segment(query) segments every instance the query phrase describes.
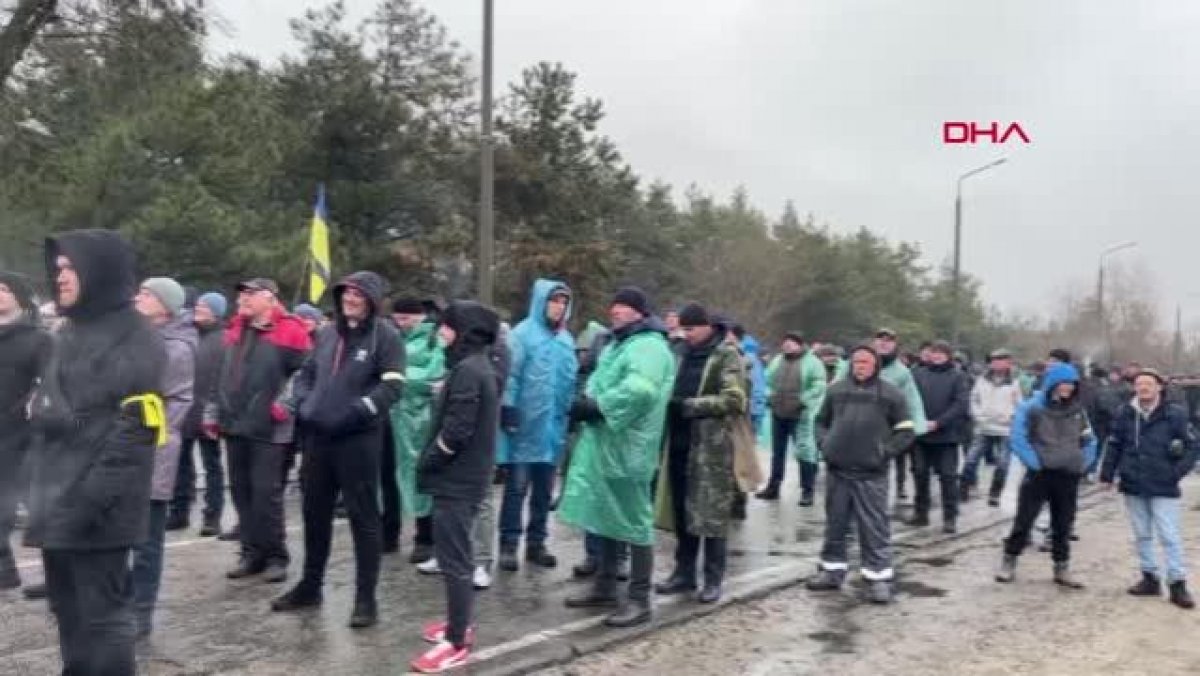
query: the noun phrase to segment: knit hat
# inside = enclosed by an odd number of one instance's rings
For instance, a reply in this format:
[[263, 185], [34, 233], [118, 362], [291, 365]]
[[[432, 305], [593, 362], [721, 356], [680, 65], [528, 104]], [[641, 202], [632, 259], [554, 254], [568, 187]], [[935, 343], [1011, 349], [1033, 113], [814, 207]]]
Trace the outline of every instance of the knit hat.
[[201, 295], [197, 300], [197, 304], [203, 304], [208, 307], [217, 318], [221, 318], [225, 317], [228, 307], [228, 302], [223, 294], [216, 292], [208, 292]]
[[929, 347], [931, 351], [939, 352], [951, 358], [955, 356], [952, 346], [947, 342], [943, 340], [938, 340], [931, 343]]
[[154, 277], [146, 280], [141, 284], [141, 288], [146, 290], [156, 297], [161, 303], [171, 316], [177, 316], [183, 308], [186, 300], [186, 293], [182, 286], [173, 279], [165, 277]]
[[785, 334], [783, 339], [784, 341], [791, 340], [803, 346], [806, 342], [805, 338], [802, 332], [798, 331], [790, 331]]
[[396, 314], [419, 315], [427, 314], [425, 301], [415, 297], [402, 297], [393, 301], [392, 308], [392, 312]]
[[711, 324], [711, 320], [707, 310], [701, 305], [690, 301], [679, 310], [679, 323], [681, 327], [692, 327], [707, 326]]
[[293, 310], [293, 314], [298, 317], [318, 322], [322, 321], [324, 317], [319, 309], [309, 304], [298, 304]]
[[1054, 348], [1048, 354], [1049, 358], [1053, 358], [1062, 363], [1070, 363], [1073, 361], [1071, 352], [1063, 348]]
[[618, 290], [611, 301], [610, 305], [624, 305], [636, 311], [644, 316], [648, 316], [652, 315], [651, 305], [648, 297], [643, 290], [635, 286], [626, 286]]

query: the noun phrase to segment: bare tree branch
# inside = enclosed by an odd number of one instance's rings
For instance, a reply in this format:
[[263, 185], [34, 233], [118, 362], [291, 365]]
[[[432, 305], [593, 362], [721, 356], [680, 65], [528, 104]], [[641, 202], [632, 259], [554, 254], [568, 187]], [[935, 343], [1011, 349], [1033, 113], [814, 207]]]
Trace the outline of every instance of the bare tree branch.
[[59, 0], [19, 0], [10, 20], [0, 31], [0, 90], [5, 85], [13, 70], [20, 61], [40, 30], [55, 17]]

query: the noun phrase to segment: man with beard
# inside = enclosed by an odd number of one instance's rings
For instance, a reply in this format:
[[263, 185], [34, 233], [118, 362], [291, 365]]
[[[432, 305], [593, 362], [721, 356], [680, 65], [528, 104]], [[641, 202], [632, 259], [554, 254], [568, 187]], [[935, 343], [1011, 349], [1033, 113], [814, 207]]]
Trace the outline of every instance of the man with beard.
[[40, 445], [34, 456], [30, 524], [25, 544], [41, 547], [50, 606], [57, 619], [64, 674], [133, 674], [136, 629], [129, 558], [132, 547], [143, 542], [148, 531], [155, 454], [166, 441], [166, 417], [161, 392], [168, 357], [162, 339], [131, 306], [136, 287], [134, 249], [114, 231], [86, 230], [65, 233], [46, 239], [46, 261], [59, 313], [66, 320], [57, 337], [57, 345], [31, 407], [31, 420]]
[[26, 411], [32, 391], [52, 350], [52, 341], [48, 333], [39, 326], [37, 308], [33, 301], [32, 289], [24, 277], [8, 272], [0, 272], [0, 430], [0, 465], [3, 469], [0, 473], [0, 590], [18, 588], [21, 583], [11, 547], [10, 538], [17, 517], [17, 504], [27, 496], [28, 475], [25, 469], [30, 440], [30, 431]]
[[395, 326], [381, 314], [387, 289], [384, 280], [374, 272], [361, 271], [351, 274], [331, 289], [336, 313], [335, 323], [320, 330], [314, 350], [294, 383], [293, 397], [287, 407], [297, 414], [306, 454], [302, 488], [305, 529], [305, 557], [303, 577], [295, 588], [272, 603], [273, 611], [282, 612], [321, 605], [325, 571], [330, 552], [335, 501], [340, 491], [348, 512], [355, 552], [356, 592], [350, 627], [363, 629], [377, 623], [376, 593], [382, 548], [379, 497], [380, 464], [385, 423], [391, 408], [401, 395], [404, 379], [404, 355]]

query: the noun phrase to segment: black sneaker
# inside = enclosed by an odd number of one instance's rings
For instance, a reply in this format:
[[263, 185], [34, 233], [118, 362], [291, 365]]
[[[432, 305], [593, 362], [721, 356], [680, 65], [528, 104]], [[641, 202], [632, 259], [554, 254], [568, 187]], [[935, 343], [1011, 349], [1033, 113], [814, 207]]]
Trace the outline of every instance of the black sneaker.
[[240, 541], [240, 525], [235, 525], [233, 528], [218, 535], [217, 538], [220, 541], [235, 542]]
[[798, 505], [802, 507], [808, 507], [814, 505], [814, 495], [812, 491], [804, 491], [801, 496], [799, 500]]
[[616, 594], [605, 594], [597, 593], [594, 589], [578, 595], [571, 596], [565, 599], [564, 605], [569, 608], [617, 608], [619, 605], [619, 599]]
[[928, 514], [917, 513], [905, 523], [908, 525], [915, 528], [920, 528], [930, 526], [930, 520]]
[[320, 589], [304, 582], [302, 582], [285, 594], [272, 602], [271, 609], [275, 612], [289, 612], [322, 606], [323, 600], [323, 595]]
[[943, 524], [943, 534], [956, 534], [958, 529], [957, 530], [956, 520], [952, 519], [946, 519]]
[[218, 517], [206, 516], [199, 532], [199, 537], [217, 537], [221, 535], [220, 520]]
[[423, 563], [433, 558], [434, 554], [433, 546], [428, 544], [415, 544], [410, 554], [409, 563], [414, 565]]
[[779, 500], [779, 487], [769, 487], [756, 494], [756, 499], [767, 501], [775, 501]]
[[502, 548], [499, 559], [499, 567], [502, 571], [509, 572], [515, 572], [519, 570], [519, 564], [515, 548]]
[[287, 563], [274, 562], [267, 565], [263, 573], [263, 582], [275, 584], [285, 582], [288, 576]]
[[29, 600], [39, 600], [47, 598], [48, 591], [45, 583], [41, 583], [24, 587], [21, 592], [25, 598]]
[[583, 579], [593, 577], [598, 571], [598, 564], [594, 559], [588, 558], [581, 563], [573, 567], [572, 572], [574, 577], [578, 579]]
[[377, 610], [377, 606], [374, 599], [358, 599], [355, 603], [349, 624], [350, 628], [361, 629], [371, 627], [378, 623]]
[[227, 579], [241, 579], [251, 577], [263, 573], [266, 569], [266, 565], [261, 563], [255, 563], [243, 558], [237, 566], [226, 573]]
[[557, 565], [557, 558], [552, 554], [548, 550], [544, 545], [528, 546], [525, 557], [526, 561], [545, 568], [555, 568]]
[[1001, 503], [999, 496], [991, 496], [988, 500], [988, 505], [991, 507], [999, 507]]
[[185, 530], [190, 527], [190, 520], [189, 515], [185, 512], [174, 512], [169, 515], [165, 527], [165, 531], [174, 531]]
[[384, 542], [381, 550], [383, 554], [397, 554], [400, 550], [400, 545], [398, 540], [389, 540]]
[[694, 579], [688, 579], [682, 576], [676, 574], [671, 576], [668, 580], [655, 586], [655, 590], [657, 594], [666, 596], [683, 594], [688, 593], [694, 593], [697, 586]]

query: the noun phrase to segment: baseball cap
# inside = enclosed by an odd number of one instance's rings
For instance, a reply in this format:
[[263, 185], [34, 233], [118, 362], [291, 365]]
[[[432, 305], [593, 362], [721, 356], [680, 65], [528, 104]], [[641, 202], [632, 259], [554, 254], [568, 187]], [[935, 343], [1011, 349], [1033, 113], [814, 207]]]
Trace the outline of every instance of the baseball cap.
[[898, 338], [898, 334], [892, 328], [884, 327], [877, 330], [875, 334], [876, 338], [884, 337], [888, 337], [894, 339]]
[[269, 292], [276, 296], [280, 295], [279, 288], [275, 281], [268, 278], [254, 278], [240, 283], [236, 286], [238, 291], [260, 291], [264, 290]]

